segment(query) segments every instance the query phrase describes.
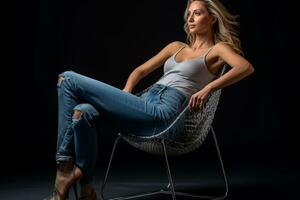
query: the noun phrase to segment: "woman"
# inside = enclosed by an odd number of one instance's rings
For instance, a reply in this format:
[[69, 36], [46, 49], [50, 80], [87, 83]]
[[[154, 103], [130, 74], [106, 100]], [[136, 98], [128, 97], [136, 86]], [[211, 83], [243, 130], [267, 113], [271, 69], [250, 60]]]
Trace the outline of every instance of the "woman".
[[[237, 24], [234, 17], [228, 12], [218, 0], [189, 0], [184, 15], [185, 23], [184, 28], [187, 34], [187, 44], [177, 41], [170, 43], [151, 59], [136, 68], [130, 75], [123, 90], [111, 86], [104, 83], [70, 71], [60, 74], [57, 86], [59, 101], [59, 122], [56, 160], [58, 165], [53, 196], [47, 199], [61, 200], [66, 198], [69, 188], [79, 179], [82, 185], [80, 199], [96, 200], [96, 193], [91, 184], [97, 156], [97, 136], [95, 125], [101, 122], [110, 123], [117, 131], [139, 135], [152, 135], [162, 130], [187, 104], [191, 110], [202, 109], [207, 96], [212, 92], [232, 84], [240, 80], [254, 72], [252, 65], [241, 55], [240, 42], [237, 34], [234, 28]], [[139, 96], [131, 94], [132, 90], [141, 79], [164, 64], [164, 76]], [[218, 78], [218, 72], [225, 63], [232, 67], [222, 76]]]

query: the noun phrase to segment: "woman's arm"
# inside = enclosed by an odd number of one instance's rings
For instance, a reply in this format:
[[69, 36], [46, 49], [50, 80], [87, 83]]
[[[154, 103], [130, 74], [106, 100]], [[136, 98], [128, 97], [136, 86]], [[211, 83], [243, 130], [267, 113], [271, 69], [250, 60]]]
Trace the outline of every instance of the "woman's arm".
[[218, 43], [215, 47], [214, 51], [219, 58], [220, 58], [226, 63], [232, 67], [229, 71], [219, 78], [209, 83], [206, 87], [208, 87], [213, 91], [223, 88], [237, 82], [242, 79], [254, 72], [254, 69], [250, 62], [243, 57], [238, 54], [234, 52], [230, 46], [224, 43]]
[[218, 43], [214, 48], [212, 54], [219, 58], [232, 67], [230, 70], [220, 77], [206, 85], [203, 89], [196, 93], [192, 95], [189, 101], [189, 109], [191, 110], [198, 109], [202, 110], [204, 105], [205, 100], [210, 92], [223, 88], [232, 84], [244, 78], [254, 72], [254, 68], [245, 58], [234, 52], [232, 48], [228, 45], [224, 43]]
[[169, 44], [163, 48], [160, 52], [144, 63], [133, 70], [133, 71], [129, 76], [123, 91], [129, 92], [133, 91], [132, 90], [140, 80], [146, 76], [159, 67], [163, 65], [164, 62], [180, 48], [183, 44], [182, 42], [176, 41]]

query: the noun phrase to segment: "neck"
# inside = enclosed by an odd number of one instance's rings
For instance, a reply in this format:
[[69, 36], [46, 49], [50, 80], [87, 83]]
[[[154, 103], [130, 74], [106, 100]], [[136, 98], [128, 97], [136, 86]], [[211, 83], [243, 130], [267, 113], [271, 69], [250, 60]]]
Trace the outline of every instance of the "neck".
[[208, 34], [204, 35], [196, 35], [196, 39], [194, 43], [191, 46], [192, 49], [194, 50], [205, 49], [210, 47], [214, 45], [213, 38], [211, 34]]

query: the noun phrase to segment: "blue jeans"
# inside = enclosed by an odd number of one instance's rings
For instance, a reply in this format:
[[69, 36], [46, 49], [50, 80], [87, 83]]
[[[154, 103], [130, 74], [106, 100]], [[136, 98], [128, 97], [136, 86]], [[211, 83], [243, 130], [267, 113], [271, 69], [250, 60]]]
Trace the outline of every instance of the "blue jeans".
[[[187, 104], [187, 99], [181, 91], [171, 87], [159, 84], [154, 84], [148, 88], [139, 96], [129, 93], [97, 80], [84, 76], [72, 71], [67, 71], [59, 75], [59, 82], [57, 83], [58, 99], [58, 130], [56, 159], [57, 163], [64, 161], [72, 160], [82, 171], [84, 175], [82, 184], [91, 182], [97, 157], [97, 134], [96, 125], [102, 122], [109, 123], [115, 130], [124, 134], [131, 134], [143, 136], [153, 135], [166, 128], [177, 115]], [[82, 114], [78, 119], [72, 118], [74, 110], [79, 110]]]

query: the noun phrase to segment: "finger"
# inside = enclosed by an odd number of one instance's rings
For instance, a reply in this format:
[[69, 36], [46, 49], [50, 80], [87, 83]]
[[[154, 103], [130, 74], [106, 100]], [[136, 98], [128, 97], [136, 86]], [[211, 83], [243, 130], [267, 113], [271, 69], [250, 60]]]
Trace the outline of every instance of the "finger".
[[201, 102], [201, 108], [200, 106], [201, 111], [202, 111], [205, 105], [205, 101], [203, 99]]
[[203, 107], [203, 101], [201, 101], [201, 104], [199, 106], [200, 111], [202, 111]]
[[195, 109], [197, 105], [197, 98], [196, 96], [193, 100], [192, 108]]
[[191, 111], [193, 111], [195, 106], [195, 98], [193, 98], [191, 104]]
[[197, 109], [199, 112], [201, 105], [202, 101], [201, 103], [201, 99], [200, 97], [197, 101]]
[[200, 103], [198, 102], [196, 107], [194, 108], [198, 111], [200, 107]]
[[191, 110], [192, 112], [195, 108], [196, 102], [196, 98], [194, 97], [192, 99], [191, 106]]
[[189, 111], [193, 110], [192, 109], [192, 104], [193, 98], [191, 97], [189, 101]]

